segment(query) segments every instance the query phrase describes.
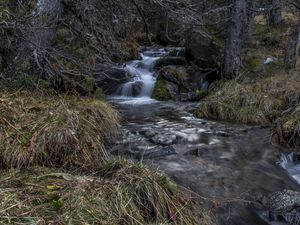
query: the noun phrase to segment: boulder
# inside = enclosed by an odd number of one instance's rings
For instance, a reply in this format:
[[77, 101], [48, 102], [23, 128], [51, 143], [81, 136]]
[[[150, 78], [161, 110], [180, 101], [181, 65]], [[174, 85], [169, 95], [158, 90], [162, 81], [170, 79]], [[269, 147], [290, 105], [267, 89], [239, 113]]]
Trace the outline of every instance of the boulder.
[[196, 66], [166, 66], [161, 69], [158, 74], [157, 81], [153, 93], [152, 98], [163, 101], [166, 100], [194, 101], [197, 101], [201, 99], [206, 96], [209, 85], [215, 80], [220, 78], [220, 73], [216, 70], [201, 70]]
[[196, 72], [189, 67], [167, 66], [160, 70], [157, 78], [157, 82], [154, 89], [152, 97], [158, 100], [179, 100], [184, 99], [185, 101], [190, 100], [194, 98], [198, 90], [201, 86], [201, 79], [195, 79], [198, 77]]
[[168, 55], [166, 56], [171, 56], [175, 57], [173, 56], [180, 57], [185, 57], [185, 48], [183, 47], [169, 47], [165, 49], [168, 51]]
[[117, 68], [111, 67], [113, 68], [107, 68], [103, 70], [104, 71], [94, 76], [96, 86], [99, 87], [101, 87], [106, 94], [115, 94], [115, 91], [123, 84], [129, 81], [130, 79], [130, 77], [128, 73], [125, 69], [121, 68]]
[[267, 219], [271, 222], [281, 222], [290, 225], [299, 225], [300, 223], [300, 192], [289, 190], [283, 190], [285, 191], [281, 191], [270, 194], [266, 196], [261, 197], [260, 201], [262, 204], [268, 211]]
[[213, 37], [201, 30], [197, 29], [191, 29], [188, 33], [186, 40], [186, 57], [188, 61], [188, 62], [192, 62], [201, 68], [217, 68], [221, 67], [222, 62], [222, 58], [220, 57], [224, 54], [222, 54], [221, 47], [214, 41]]
[[132, 86], [132, 96], [136, 97], [137, 96], [141, 93], [143, 86], [144, 85], [142, 81], [136, 81]]
[[170, 56], [166, 56], [168, 57], [163, 57], [159, 59], [155, 62], [154, 69], [157, 70], [161, 69], [162, 68], [170, 65], [181, 66], [187, 65], [187, 62], [185, 58], [184, 57]]

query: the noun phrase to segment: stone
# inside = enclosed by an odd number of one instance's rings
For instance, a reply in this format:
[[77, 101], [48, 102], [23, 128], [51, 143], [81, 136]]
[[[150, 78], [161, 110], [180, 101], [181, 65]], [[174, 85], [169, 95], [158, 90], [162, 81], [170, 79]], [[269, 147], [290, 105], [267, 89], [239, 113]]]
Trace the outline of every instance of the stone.
[[187, 65], [187, 62], [185, 58], [184, 57], [170, 56], [166, 56], [168, 57], [163, 57], [157, 60], [154, 67], [155, 70], [158, 70], [164, 67], [172, 65], [179, 66], [183, 66]]
[[99, 87], [101, 87], [106, 94], [115, 94], [116, 90], [123, 84], [129, 81], [130, 79], [128, 72], [125, 69], [121, 68], [114, 67], [110, 68], [104, 69], [104, 71], [94, 76], [96, 86]]
[[188, 33], [186, 40], [186, 57], [188, 61], [188, 62], [192, 62], [194, 63], [201, 68], [217, 68], [221, 67], [223, 60], [219, 57], [223, 55], [220, 46], [216, 44], [216, 43], [213, 38], [213, 37], [201, 30], [197, 29], [191, 29]]
[[140, 94], [143, 87], [143, 82], [141, 81], [137, 81], [135, 82], [134, 82], [131, 88], [132, 88], [132, 96], [135, 97], [139, 95]]
[[289, 190], [283, 190], [285, 191], [281, 191], [269, 194], [265, 196], [261, 196], [259, 200], [263, 206], [265, 208], [268, 210], [269, 214], [268, 216], [270, 220], [284, 222], [290, 225], [299, 225], [300, 223], [300, 192]]
[[160, 70], [157, 78], [157, 82], [154, 89], [152, 97], [155, 99], [163, 101], [168, 100], [192, 101], [196, 101], [200, 100], [207, 95], [207, 91], [210, 84], [212, 82], [219, 78], [220, 74], [216, 71], [210, 70], [201, 70], [196, 66], [166, 66]]
[[165, 135], [159, 134], [155, 136], [150, 139], [151, 142], [158, 145], [166, 146], [174, 144], [176, 140], [176, 135]]

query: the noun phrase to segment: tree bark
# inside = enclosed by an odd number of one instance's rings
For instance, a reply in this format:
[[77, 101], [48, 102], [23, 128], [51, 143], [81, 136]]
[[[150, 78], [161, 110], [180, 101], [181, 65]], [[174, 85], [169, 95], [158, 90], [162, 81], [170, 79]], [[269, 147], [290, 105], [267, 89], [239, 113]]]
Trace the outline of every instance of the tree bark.
[[226, 41], [225, 58], [225, 65], [224, 72], [226, 77], [233, 78], [238, 72], [241, 65], [241, 52], [243, 36], [243, 30], [246, 20], [246, 1], [244, 0], [234, 0], [234, 5], [233, 7], [231, 20], [229, 28], [229, 32], [228, 37]]
[[285, 60], [284, 58], [285, 65], [287, 69], [291, 69], [296, 67], [297, 61], [299, 55], [300, 47], [300, 15], [299, 17], [299, 21], [297, 26], [294, 30], [291, 37], [286, 50], [285, 55]]
[[254, 21], [256, 13], [257, 4], [257, 0], [247, 0], [247, 6], [246, 4], [247, 10], [247, 15], [246, 20], [247, 20], [246, 24], [245, 35], [245, 39], [246, 39], [254, 33]]
[[269, 23], [272, 26], [277, 26], [281, 24], [282, 20], [281, 4], [281, 0], [272, 0], [272, 8], [270, 12]]

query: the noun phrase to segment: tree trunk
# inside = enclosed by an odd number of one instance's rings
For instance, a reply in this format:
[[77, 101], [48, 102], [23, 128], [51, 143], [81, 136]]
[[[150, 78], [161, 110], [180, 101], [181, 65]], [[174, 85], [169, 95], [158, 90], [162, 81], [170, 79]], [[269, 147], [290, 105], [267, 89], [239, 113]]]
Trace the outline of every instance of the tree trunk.
[[297, 61], [299, 55], [300, 47], [300, 15], [298, 25], [294, 30], [292, 34], [291, 38], [288, 44], [285, 54], [285, 60], [284, 58], [285, 65], [287, 69], [291, 69], [296, 67]]
[[254, 21], [256, 13], [257, 0], [247, 0], [247, 6], [246, 4], [247, 10], [247, 14], [246, 20], [247, 20], [246, 24], [246, 28], [244, 34], [245, 32], [245, 39], [248, 39], [254, 32]]
[[277, 26], [281, 24], [282, 20], [281, 4], [281, 0], [272, 0], [272, 8], [270, 12], [269, 23], [272, 26]]
[[243, 29], [246, 21], [246, 1], [244, 0], [234, 0], [234, 5], [230, 24], [228, 37], [226, 41], [225, 58], [225, 67], [224, 72], [226, 77], [232, 78], [237, 74], [239, 69], [241, 65], [241, 52], [243, 36]]

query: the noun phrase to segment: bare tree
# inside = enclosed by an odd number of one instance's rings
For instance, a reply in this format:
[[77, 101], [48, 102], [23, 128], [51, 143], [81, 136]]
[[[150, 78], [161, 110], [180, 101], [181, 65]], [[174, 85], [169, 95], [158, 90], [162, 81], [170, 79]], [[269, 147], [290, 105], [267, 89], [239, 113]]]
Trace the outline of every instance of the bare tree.
[[224, 72], [226, 77], [232, 78], [237, 74], [241, 66], [241, 52], [243, 36], [243, 28], [245, 24], [246, 18], [246, 1], [244, 0], [234, 0], [233, 3], [232, 15], [228, 31], [228, 37], [226, 41], [225, 52], [225, 65]]
[[254, 30], [254, 21], [257, 10], [257, 0], [247, 0], [247, 6], [246, 4], [247, 9], [247, 13], [246, 22], [245, 30], [244, 34], [246, 39], [253, 34]]
[[277, 26], [281, 24], [282, 20], [282, 13], [281, 0], [272, 0], [272, 7], [270, 13], [269, 20], [269, 24], [273, 26]]
[[297, 26], [295, 27], [293, 31], [289, 42], [286, 50], [285, 55], [284, 62], [287, 69], [291, 69], [296, 67], [297, 61], [299, 55], [300, 49], [300, 18], [299, 16], [299, 21]]

